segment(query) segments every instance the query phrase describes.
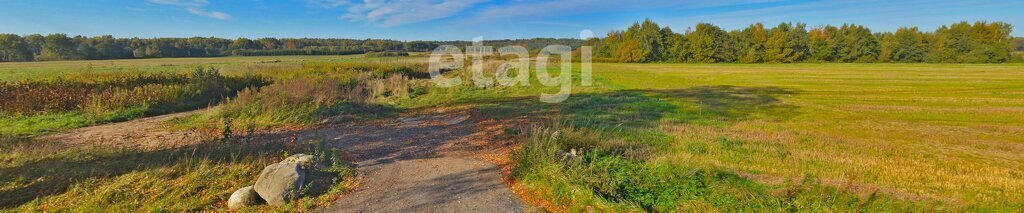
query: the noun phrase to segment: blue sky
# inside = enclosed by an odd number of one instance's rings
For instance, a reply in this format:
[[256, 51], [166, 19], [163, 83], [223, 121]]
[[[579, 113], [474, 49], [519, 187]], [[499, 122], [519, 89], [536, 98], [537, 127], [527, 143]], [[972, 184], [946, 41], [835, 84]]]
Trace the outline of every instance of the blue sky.
[[[868, 0], [864, 1], [758, 0], [688, 1], [554, 0], [517, 0], [507, 1], [485, 0], [182, 0], [0, 0], [0, 33], [30, 34], [35, 33], [65, 33], [73, 35], [113, 35], [117, 37], [174, 37], [211, 36], [229, 38], [243, 37], [256, 38], [264, 37], [371, 38], [382, 38], [402, 40], [468, 40], [478, 36], [488, 39], [551, 37], [565, 38], [578, 37], [581, 30], [589, 29], [600, 36], [613, 29], [623, 29], [633, 22], [649, 18], [680, 32], [700, 22], [713, 23], [727, 29], [737, 29], [758, 21], [773, 25], [784, 21], [806, 23], [810, 26], [850, 23], [865, 25], [876, 31], [892, 31], [901, 26], [917, 26], [925, 30], [933, 30], [939, 26], [959, 21], [1004, 21], [1017, 26], [1024, 26], [1024, 1], [962, 1], [958, 0], [904, 1]], [[1015, 27], [1014, 36], [1024, 36], [1024, 27]]]

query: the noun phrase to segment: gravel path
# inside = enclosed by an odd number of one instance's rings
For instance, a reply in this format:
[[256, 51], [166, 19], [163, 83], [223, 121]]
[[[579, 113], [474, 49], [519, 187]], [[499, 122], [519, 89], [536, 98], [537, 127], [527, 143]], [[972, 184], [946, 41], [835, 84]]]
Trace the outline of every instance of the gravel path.
[[379, 125], [358, 125], [324, 128], [314, 134], [328, 137], [330, 142], [353, 158], [363, 184], [352, 193], [345, 195], [335, 203], [319, 212], [523, 212], [528, 208], [501, 180], [500, 170], [494, 164], [479, 159], [480, 154], [497, 151], [493, 148], [501, 144], [491, 144], [481, 126], [466, 113], [441, 113], [414, 117], [403, 117], [392, 122]]
[[400, 161], [363, 167], [358, 168], [363, 175], [363, 186], [355, 192], [348, 194], [331, 206], [320, 210], [322, 212], [523, 212], [524, 205], [500, 180], [498, 168], [488, 162], [458, 158], [440, 157], [432, 158]]

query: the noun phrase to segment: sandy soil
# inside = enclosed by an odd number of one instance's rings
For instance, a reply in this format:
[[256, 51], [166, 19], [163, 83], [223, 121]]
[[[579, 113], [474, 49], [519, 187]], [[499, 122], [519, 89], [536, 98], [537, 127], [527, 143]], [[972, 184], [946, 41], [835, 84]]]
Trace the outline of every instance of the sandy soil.
[[165, 121], [176, 118], [192, 115], [202, 110], [198, 110], [137, 119], [124, 122], [107, 124], [76, 129], [70, 131], [43, 136], [39, 139], [55, 141], [67, 147], [98, 146], [124, 148], [135, 148], [148, 150], [178, 147], [184, 145], [197, 143], [210, 137], [209, 134], [202, 134], [186, 131], [175, 131], [168, 127]]

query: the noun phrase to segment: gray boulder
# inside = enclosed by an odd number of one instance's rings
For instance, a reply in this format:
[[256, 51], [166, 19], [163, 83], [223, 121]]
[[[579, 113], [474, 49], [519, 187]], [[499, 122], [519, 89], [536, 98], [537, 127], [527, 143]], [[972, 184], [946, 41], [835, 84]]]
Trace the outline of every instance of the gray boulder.
[[305, 179], [305, 173], [298, 164], [292, 163], [277, 163], [268, 166], [263, 170], [258, 178], [254, 187], [255, 191], [259, 194], [261, 198], [271, 205], [278, 206], [284, 205], [298, 198], [302, 189]]
[[232, 194], [228, 200], [227, 204], [230, 209], [237, 209], [243, 207], [252, 206], [257, 205], [263, 202], [262, 198], [258, 195], [253, 186], [248, 186], [237, 190]]
[[319, 169], [321, 169], [324, 167], [319, 162], [313, 155], [301, 154], [295, 154], [281, 161], [281, 163], [290, 163], [299, 164], [300, 168], [308, 172]]

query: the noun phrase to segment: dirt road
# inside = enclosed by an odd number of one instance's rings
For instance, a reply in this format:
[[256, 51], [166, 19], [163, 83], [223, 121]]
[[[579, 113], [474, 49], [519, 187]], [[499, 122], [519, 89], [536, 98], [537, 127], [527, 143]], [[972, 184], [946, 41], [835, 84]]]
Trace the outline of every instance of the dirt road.
[[492, 125], [482, 125], [482, 120], [464, 112], [437, 112], [424, 115], [407, 116], [391, 121], [373, 125], [347, 125], [328, 127], [300, 134], [300, 138], [310, 137], [326, 139], [353, 160], [359, 171], [362, 185], [355, 191], [344, 196], [331, 206], [320, 210], [320, 212], [522, 212], [528, 207], [502, 182], [499, 168], [492, 163], [484, 160], [491, 156], [501, 155], [507, 144], [496, 144], [492, 138]]
[[[285, 143], [291, 141], [324, 140], [341, 151], [346, 159], [354, 163], [359, 172], [360, 186], [327, 208], [319, 209], [318, 212], [523, 212], [529, 207], [508, 189], [502, 178], [501, 170], [493, 162], [506, 159], [508, 145], [494, 140], [494, 132], [500, 131], [502, 127], [465, 111], [433, 111], [407, 115], [394, 119], [387, 119], [369, 122], [333, 124], [317, 128], [293, 131], [268, 133], [260, 139]], [[169, 130], [163, 121], [195, 113], [188, 112], [78, 129], [45, 137], [71, 146], [86, 145], [104, 145], [120, 147], [146, 148], [173, 147], [198, 141], [202, 138], [196, 134]]]
[[105, 146], [123, 148], [135, 148], [147, 150], [175, 147], [198, 142], [209, 136], [186, 131], [174, 131], [166, 125], [165, 121], [194, 114], [202, 110], [191, 111], [144, 118], [123, 122], [100, 125], [76, 129], [70, 131], [43, 136], [42, 139], [60, 142], [65, 146], [71, 147], [90, 146]]

